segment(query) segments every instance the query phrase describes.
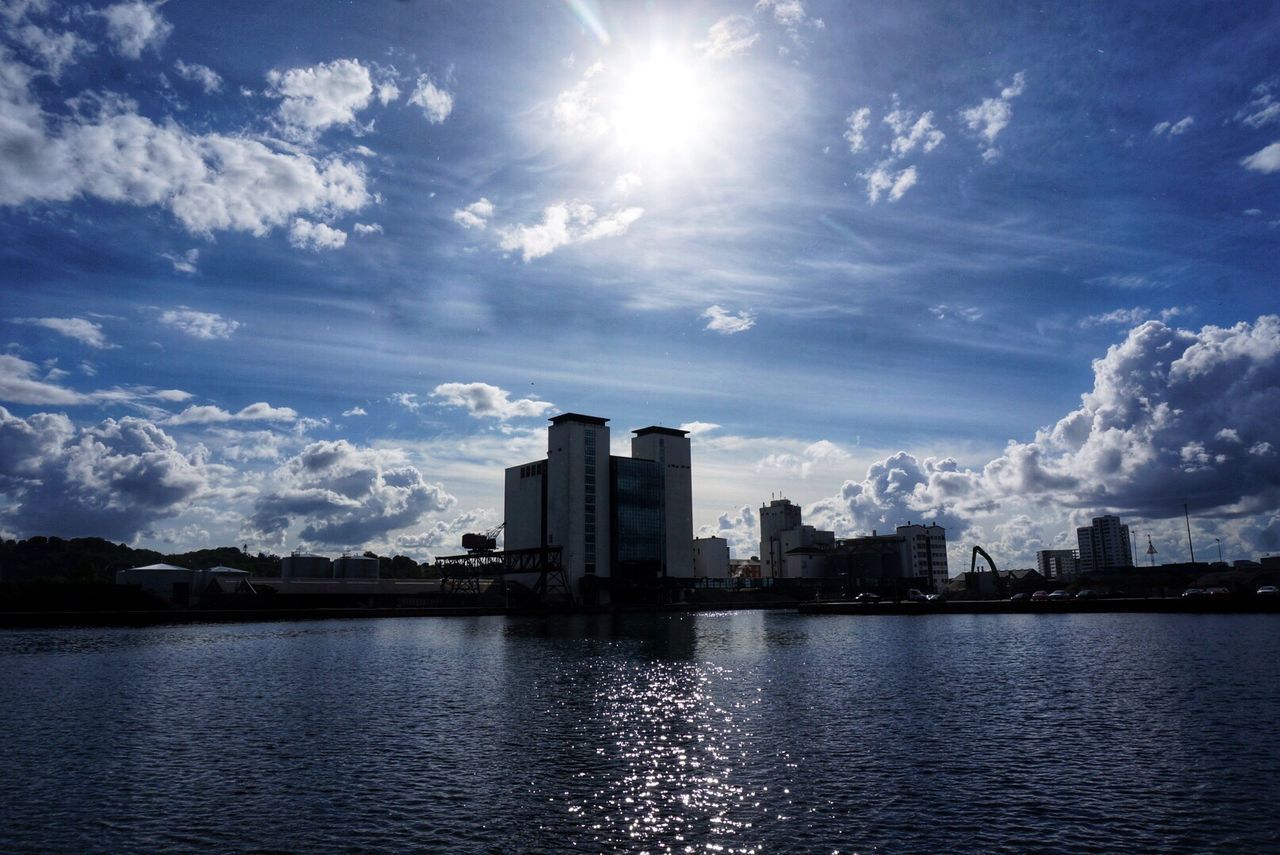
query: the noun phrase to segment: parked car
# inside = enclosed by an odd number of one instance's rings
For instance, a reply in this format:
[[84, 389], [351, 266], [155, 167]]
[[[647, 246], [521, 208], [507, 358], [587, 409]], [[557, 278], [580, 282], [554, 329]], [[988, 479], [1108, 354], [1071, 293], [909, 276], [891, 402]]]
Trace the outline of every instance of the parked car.
[[1229, 588], [1221, 586], [1215, 586], [1207, 589], [1206, 594], [1209, 598], [1220, 599], [1230, 597], [1232, 593]]
[[1072, 599], [1072, 595], [1067, 591], [1059, 589], [1052, 592], [1047, 596], [1047, 601], [1066, 601]]
[[945, 594], [941, 593], [931, 593], [927, 595], [926, 600], [929, 602], [941, 602], [945, 601]]
[[1194, 587], [1186, 589], [1182, 592], [1181, 597], [1187, 599], [1202, 599], [1207, 597], [1207, 593], [1204, 589]]
[[1044, 602], [1049, 600], [1049, 592], [1042, 590], [1038, 590], [1031, 595], [1031, 601], [1036, 602]]
[[855, 601], [861, 603], [880, 603], [881, 597], [877, 594], [869, 592], [864, 592], [856, 596]]
[[1025, 602], [1030, 599], [1031, 595], [1025, 592], [1014, 593], [1010, 598], [1010, 602]]
[[912, 588], [907, 591], [906, 595], [906, 599], [912, 602], [923, 602], [927, 600], [926, 594], [918, 589]]
[[1086, 588], [1079, 590], [1075, 596], [1076, 600], [1097, 599], [1102, 595], [1095, 589]]
[[1257, 589], [1256, 596], [1260, 597], [1273, 598], [1280, 597], [1280, 588], [1275, 585], [1263, 585]]

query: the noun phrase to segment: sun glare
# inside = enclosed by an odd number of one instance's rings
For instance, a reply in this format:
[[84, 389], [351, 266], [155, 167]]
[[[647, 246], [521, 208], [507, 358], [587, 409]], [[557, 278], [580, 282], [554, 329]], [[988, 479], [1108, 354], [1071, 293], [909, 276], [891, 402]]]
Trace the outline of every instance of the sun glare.
[[659, 54], [634, 66], [622, 79], [616, 97], [616, 109], [613, 119], [619, 142], [625, 148], [646, 157], [665, 158], [677, 154], [687, 154], [706, 139], [713, 119], [713, 105], [708, 81], [691, 65], [675, 58]]

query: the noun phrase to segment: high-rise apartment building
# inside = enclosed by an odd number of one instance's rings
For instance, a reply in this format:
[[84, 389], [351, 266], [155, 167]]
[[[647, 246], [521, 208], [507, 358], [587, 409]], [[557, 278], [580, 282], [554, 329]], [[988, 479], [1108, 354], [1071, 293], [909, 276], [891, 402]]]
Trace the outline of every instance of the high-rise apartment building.
[[1133, 562], [1129, 528], [1121, 523], [1118, 517], [1112, 514], [1092, 519], [1092, 525], [1077, 528], [1078, 552], [1079, 557], [1078, 568], [1080, 573], [1116, 567], [1133, 567]]
[[948, 579], [948, 568], [945, 529], [935, 523], [929, 525], [909, 524], [896, 527], [896, 535], [904, 538], [904, 575], [912, 577], [928, 578], [931, 590], [940, 592], [944, 590]]
[[1076, 550], [1062, 549], [1058, 550], [1042, 550], [1037, 552], [1037, 570], [1044, 578], [1051, 579], [1073, 580], [1077, 575], [1078, 555]]

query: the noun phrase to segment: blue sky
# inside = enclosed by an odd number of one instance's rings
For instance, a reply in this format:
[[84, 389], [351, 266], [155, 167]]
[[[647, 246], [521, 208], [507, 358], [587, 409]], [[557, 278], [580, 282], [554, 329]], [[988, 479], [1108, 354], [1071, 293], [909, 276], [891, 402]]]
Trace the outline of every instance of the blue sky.
[[0, 283], [5, 295], [0, 357], [0, 532], [97, 535], [170, 549], [236, 542], [267, 548], [371, 548], [423, 557], [451, 550], [460, 531], [501, 520], [501, 468], [539, 457], [547, 415], [570, 410], [609, 417], [621, 452], [630, 429], [656, 423], [695, 429], [695, 525], [749, 554], [756, 506], [780, 491], [806, 506], [808, 519], [847, 534], [927, 518], [946, 523], [956, 559], [975, 542], [1017, 566], [1098, 512], [1116, 511], [1178, 559], [1181, 503], [1193, 505], [1200, 549], [1220, 538], [1234, 558], [1280, 550], [1280, 331], [1274, 315], [1280, 211], [1280, 5], [1098, 4], [1037, 10], [1024, 4], [676, 3], [90, 3], [12, 0], [0, 6]]

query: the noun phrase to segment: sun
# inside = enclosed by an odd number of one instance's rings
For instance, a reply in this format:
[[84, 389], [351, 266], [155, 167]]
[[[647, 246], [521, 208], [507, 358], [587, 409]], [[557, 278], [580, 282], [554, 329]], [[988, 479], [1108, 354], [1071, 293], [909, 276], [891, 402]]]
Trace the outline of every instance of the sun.
[[715, 120], [714, 85], [702, 69], [681, 57], [656, 50], [652, 55], [632, 65], [621, 74], [614, 97], [615, 109], [611, 120], [620, 146], [647, 159], [668, 159], [677, 155], [688, 155], [706, 143]]

